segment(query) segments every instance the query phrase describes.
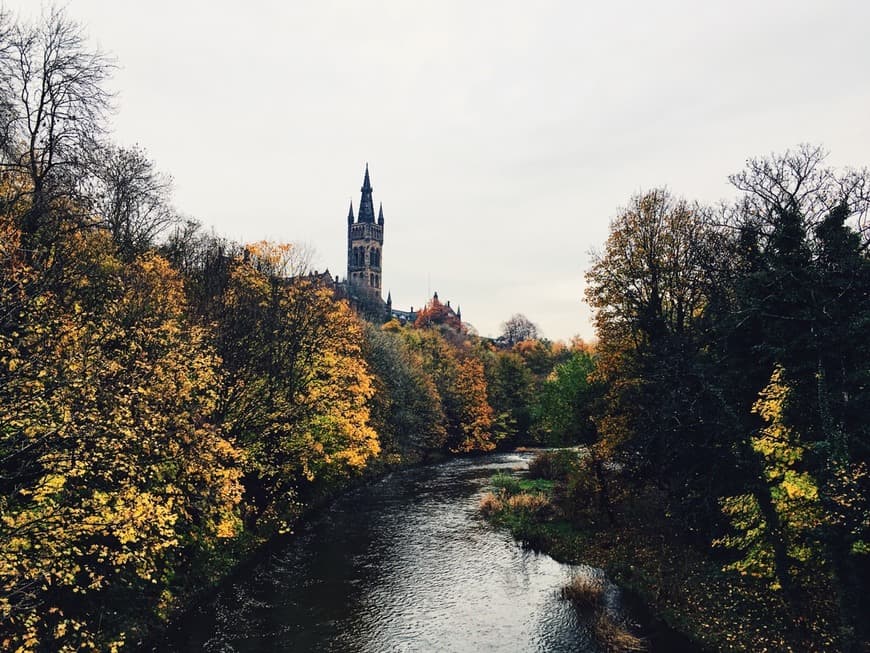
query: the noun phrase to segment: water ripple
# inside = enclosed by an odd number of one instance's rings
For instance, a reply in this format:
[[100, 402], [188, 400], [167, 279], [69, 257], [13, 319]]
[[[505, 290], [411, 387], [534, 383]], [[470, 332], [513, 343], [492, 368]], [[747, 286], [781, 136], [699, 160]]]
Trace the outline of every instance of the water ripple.
[[491, 474], [525, 465], [526, 454], [495, 454], [481, 458], [452, 460], [442, 465], [394, 473], [337, 501], [329, 512], [314, 520], [285, 551], [259, 564], [247, 578], [223, 590], [214, 601], [190, 617], [173, 643], [176, 651], [243, 652], [264, 651], [391, 652], [566, 651], [595, 651], [586, 624], [580, 623], [573, 608], [559, 598], [559, 590], [577, 568], [557, 563], [548, 556], [521, 549], [507, 533], [492, 529], [479, 518], [476, 505]]

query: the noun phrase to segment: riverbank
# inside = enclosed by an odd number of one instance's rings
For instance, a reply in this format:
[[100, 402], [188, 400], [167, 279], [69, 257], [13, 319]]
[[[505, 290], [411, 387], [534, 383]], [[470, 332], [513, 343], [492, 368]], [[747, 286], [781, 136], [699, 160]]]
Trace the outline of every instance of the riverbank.
[[604, 514], [583, 520], [582, 526], [566, 517], [558, 505], [564, 488], [559, 481], [523, 478], [520, 472], [517, 484], [503, 478], [494, 477], [494, 492], [482, 500], [481, 509], [493, 524], [506, 528], [524, 545], [569, 564], [584, 564], [604, 569], [608, 576], [622, 588], [634, 612], [643, 623], [643, 634], [653, 651], [793, 651], [798, 652], [831, 650], [828, 623], [805, 624], [803, 632], [797, 632], [784, 602], [777, 600], [774, 594], [750, 580], [721, 572], [721, 563], [676, 537], [679, 530], [663, 513], [661, 499], [649, 490], [613, 506], [613, 523]]

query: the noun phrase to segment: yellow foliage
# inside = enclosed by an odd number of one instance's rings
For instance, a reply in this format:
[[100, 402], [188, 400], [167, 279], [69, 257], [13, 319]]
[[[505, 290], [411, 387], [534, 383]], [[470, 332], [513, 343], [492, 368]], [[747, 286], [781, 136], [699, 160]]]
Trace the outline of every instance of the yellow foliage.
[[[299, 482], [345, 475], [359, 471], [380, 451], [378, 436], [369, 425], [369, 401], [375, 390], [361, 351], [361, 329], [358, 319], [344, 302], [337, 301], [330, 290], [305, 277], [285, 279], [275, 275], [273, 267], [261, 271], [250, 261], [237, 261], [230, 273], [230, 282], [224, 296], [226, 312], [220, 326], [222, 338], [232, 344], [226, 353], [231, 371], [221, 395], [227, 397], [226, 426], [246, 450], [246, 471], [249, 481], [264, 491], [256, 493], [262, 505], [252, 506], [262, 529], [280, 531], [288, 529], [287, 521], [298, 509], [294, 493]], [[249, 256], [276, 260], [293, 250], [261, 243], [248, 247]]]
[[[770, 382], [760, 393], [752, 410], [765, 420], [766, 424], [751, 441], [752, 448], [760, 455], [772, 507], [776, 512], [780, 530], [789, 557], [796, 561], [805, 562], [811, 559], [820, 546], [814, 533], [822, 523], [824, 512], [821, 507], [817, 481], [800, 466], [806, 451], [797, 432], [786, 424], [784, 416], [792, 392], [785, 380], [785, 370], [777, 365], [771, 377]], [[730, 518], [735, 532], [713, 543], [742, 551], [743, 557], [725, 568], [739, 573], [767, 579], [775, 590], [780, 588], [780, 582], [775, 578], [774, 555], [770, 529], [755, 495], [746, 494], [724, 499], [722, 503], [723, 512]]]
[[[165, 260], [151, 253], [124, 267], [115, 259], [104, 233], [76, 232], [61, 244], [72, 254], [61, 291], [28, 296], [9, 286], [0, 291], [0, 309], [24, 305], [15, 326], [0, 333], [0, 376], [0, 448], [14, 457], [19, 493], [5, 496], [0, 504], [0, 595], [0, 619], [6, 649], [33, 650], [119, 649], [126, 637], [124, 632], [73, 614], [78, 608], [68, 597], [75, 594], [95, 606], [106, 588], [129, 588], [131, 600], [147, 600], [146, 588], [161, 586], [172, 552], [185, 542], [203, 543], [230, 535], [241, 494], [238, 452], [209, 421], [216, 404], [220, 361], [206, 343], [206, 332], [185, 322], [186, 303], [181, 280]], [[36, 279], [38, 273], [26, 267], [7, 240], [5, 254], [0, 254], [3, 278]]]

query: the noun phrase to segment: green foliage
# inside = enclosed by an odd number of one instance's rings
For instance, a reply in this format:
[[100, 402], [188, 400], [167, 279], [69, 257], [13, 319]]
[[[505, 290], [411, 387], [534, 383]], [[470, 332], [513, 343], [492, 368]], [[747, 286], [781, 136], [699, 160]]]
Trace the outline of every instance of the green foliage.
[[515, 494], [521, 491], [520, 480], [518, 477], [509, 473], [500, 472], [491, 477], [490, 482], [491, 485], [496, 488], [504, 491], [509, 494]]
[[554, 484], [552, 480], [536, 478], [522, 478], [510, 473], [500, 472], [490, 477], [490, 485], [508, 495], [512, 495], [521, 493], [549, 495], [552, 492]]
[[519, 483], [520, 491], [528, 493], [544, 494], [548, 496], [551, 495], [554, 488], [554, 481], [540, 478], [520, 478]]
[[434, 380], [424, 372], [420, 357], [410, 349], [405, 339], [398, 333], [379, 329], [370, 324], [365, 327], [366, 343], [365, 356], [375, 376], [376, 391], [372, 401], [372, 425], [379, 434], [384, 456], [395, 456], [404, 461], [419, 461], [428, 452], [440, 449], [446, 441], [445, 416]]
[[594, 357], [587, 349], [577, 348], [571, 352], [570, 359], [557, 365], [542, 386], [535, 412], [536, 422], [545, 442], [551, 446], [555, 446], [593, 442], [596, 433], [592, 418], [593, 404], [600, 390], [592, 378], [595, 367]]
[[500, 446], [508, 446], [528, 442], [532, 425], [532, 406], [534, 390], [534, 378], [521, 356], [509, 351], [496, 350], [482, 352], [487, 382], [487, 393], [489, 402], [493, 409], [496, 428], [501, 436]]

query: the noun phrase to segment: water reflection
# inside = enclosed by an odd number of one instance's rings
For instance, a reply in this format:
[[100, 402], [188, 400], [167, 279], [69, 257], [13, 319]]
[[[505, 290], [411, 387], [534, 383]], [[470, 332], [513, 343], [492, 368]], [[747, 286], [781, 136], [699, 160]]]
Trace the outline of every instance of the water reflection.
[[212, 602], [189, 617], [173, 645], [178, 651], [458, 651], [594, 651], [585, 627], [579, 624], [572, 608], [558, 598], [558, 589], [568, 580], [573, 568], [517, 546], [507, 533], [493, 530], [478, 515], [477, 504], [489, 477], [498, 470], [526, 464], [525, 454], [496, 454], [482, 458], [454, 460], [438, 466], [402, 471], [340, 499], [330, 510], [309, 524], [287, 549], [263, 562], [245, 579], [227, 588]]

